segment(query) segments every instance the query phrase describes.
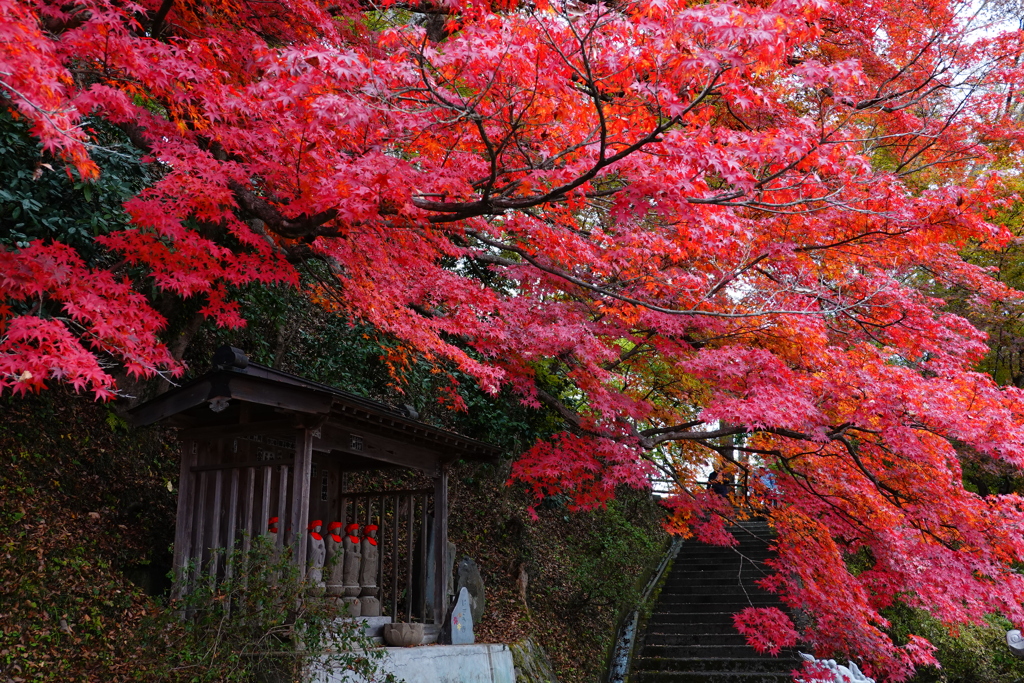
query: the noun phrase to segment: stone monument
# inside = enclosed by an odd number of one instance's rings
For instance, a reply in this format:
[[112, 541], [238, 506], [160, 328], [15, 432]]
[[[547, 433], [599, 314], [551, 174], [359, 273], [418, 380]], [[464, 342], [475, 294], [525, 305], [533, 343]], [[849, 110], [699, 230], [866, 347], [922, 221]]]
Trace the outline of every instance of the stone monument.
[[361, 542], [361, 563], [359, 579], [360, 589], [361, 616], [380, 616], [380, 603], [377, 597], [377, 587], [376, 583], [379, 563], [379, 551], [376, 537], [378, 526], [370, 523], [364, 529], [364, 535]]
[[1007, 632], [1006, 636], [1006, 640], [1011, 652], [1015, 657], [1024, 659], [1024, 636], [1020, 630], [1015, 629]]
[[467, 589], [463, 587], [459, 592], [458, 597], [449, 608], [443, 623], [438, 639], [439, 644], [473, 644], [475, 640], [473, 630], [473, 619], [470, 604], [470, 597]]
[[483, 581], [478, 568], [474, 561], [467, 555], [458, 564], [458, 582], [455, 590], [458, 594], [462, 588], [466, 588], [469, 594], [471, 610], [474, 624], [480, 624], [485, 611], [486, 601]]
[[326, 550], [324, 540], [320, 532], [322, 525], [322, 520], [314, 520], [307, 525], [308, 534], [307, 539], [307, 568], [306, 579], [312, 591], [322, 594], [326, 587], [323, 579], [323, 569], [326, 557]]
[[327, 595], [333, 597], [342, 597], [343, 591], [344, 549], [340, 532], [342, 526], [341, 522], [336, 521], [330, 523], [328, 527], [328, 535], [325, 540], [326, 546], [326, 565], [327, 570], [326, 591]]

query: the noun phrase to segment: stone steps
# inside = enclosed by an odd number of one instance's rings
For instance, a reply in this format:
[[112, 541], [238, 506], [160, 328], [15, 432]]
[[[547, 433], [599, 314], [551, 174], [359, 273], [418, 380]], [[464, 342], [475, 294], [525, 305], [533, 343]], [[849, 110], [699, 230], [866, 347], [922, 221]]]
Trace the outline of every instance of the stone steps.
[[792, 683], [791, 672], [800, 666], [795, 652], [784, 652], [778, 658], [759, 654], [746, 644], [746, 639], [735, 631], [733, 615], [746, 607], [782, 606], [777, 597], [757, 587], [755, 582], [769, 574], [771, 570], [762, 563], [773, 556], [769, 548], [771, 536], [767, 525], [760, 523], [745, 523], [742, 528], [732, 530], [740, 541], [739, 546], [727, 547], [708, 546], [694, 542], [686, 543], [676, 559], [648, 620], [632, 665], [631, 683]]
[[792, 683], [793, 679], [790, 673], [742, 672], [673, 671], [642, 671], [635, 674], [631, 679], [637, 683]]
[[786, 673], [796, 668], [793, 662], [779, 658], [765, 658], [758, 655], [749, 647], [741, 648], [710, 648], [705, 652], [692, 650], [694, 657], [668, 657], [655, 655], [644, 658], [634, 667], [634, 671], [676, 671], [742, 673], [756, 672], [771, 673]]
[[681, 646], [718, 645], [746, 646], [746, 638], [730, 628], [728, 633], [724, 629], [720, 632], [706, 631], [684, 634], [667, 633], [648, 630], [646, 641], [648, 646], [668, 645]]

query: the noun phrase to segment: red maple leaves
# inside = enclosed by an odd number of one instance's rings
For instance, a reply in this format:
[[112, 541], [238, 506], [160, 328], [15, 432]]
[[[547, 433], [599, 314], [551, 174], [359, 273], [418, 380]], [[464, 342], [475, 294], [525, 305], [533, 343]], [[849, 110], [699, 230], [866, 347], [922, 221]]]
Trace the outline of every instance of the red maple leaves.
[[43, 318], [38, 315], [38, 306], [21, 315], [14, 315], [10, 306], [0, 307], [0, 389], [9, 388], [16, 393], [38, 390], [52, 380], [66, 382], [78, 389], [92, 390], [99, 399], [113, 396], [114, 382], [108, 371], [115, 360], [132, 376], [146, 376], [158, 372], [174, 373], [179, 368], [158, 336], [164, 321], [151, 310], [145, 297], [135, 291], [130, 282], [117, 280], [108, 272], [88, 269], [73, 249], [63, 245], [36, 243], [15, 253], [0, 250], [0, 289], [8, 299], [40, 302], [47, 301], [59, 307], [60, 314]]
[[[962, 488], [960, 451], [1018, 468], [1024, 464], [1024, 396], [973, 370], [986, 351], [983, 336], [931, 294], [941, 289], [967, 292], [977, 307], [1017, 295], [959, 255], [963, 245], [999, 246], [1011, 235], [990, 220], [1014, 198], [999, 169], [1014, 165], [1021, 137], [1017, 123], [1020, 35], [981, 31], [951, 3], [689, 2], [653, 0], [607, 4], [446, 2], [421, 8], [451, 12], [444, 22], [410, 23], [348, 3], [124, 3], [90, 0], [70, 6], [45, 0], [0, 0], [0, 93], [45, 145], [88, 177], [96, 171], [80, 121], [88, 114], [118, 125], [157, 170], [158, 181], [126, 204], [133, 228], [102, 238], [119, 260], [116, 273], [89, 267], [60, 243], [0, 251], [0, 389], [23, 392], [60, 379], [109, 397], [112, 363], [140, 375], [178, 370], [159, 337], [163, 321], [123, 277], [128, 265], [162, 291], [204, 299], [204, 314], [224, 325], [242, 325], [230, 288], [252, 282], [298, 284], [295, 263], [316, 258], [331, 271], [334, 305], [390, 334], [428, 359], [456, 365], [491, 390], [510, 386], [528, 405], [545, 405], [566, 420], [568, 432], [534, 447], [517, 463], [514, 475], [540, 495], [568, 491], [578, 507], [600, 504], [621, 484], [645, 486], [653, 467], [673, 488], [671, 528], [724, 544], [730, 506], [697, 483], [710, 462], [724, 456], [753, 484], [779, 534], [779, 565], [771, 585], [787, 603], [817, 616], [799, 635], [820, 649], [855, 652], [899, 680], [932, 655], [923, 642], [894, 646], [878, 611], [896, 599], [909, 600], [954, 624], [996, 609], [1023, 624], [1020, 581], [1008, 566], [1024, 559], [1022, 501], [1013, 495], [980, 497]], [[793, 639], [793, 627], [778, 613], [750, 612], [737, 623], [768, 651]], [[862, 552], [871, 568], [854, 576], [846, 562]]]

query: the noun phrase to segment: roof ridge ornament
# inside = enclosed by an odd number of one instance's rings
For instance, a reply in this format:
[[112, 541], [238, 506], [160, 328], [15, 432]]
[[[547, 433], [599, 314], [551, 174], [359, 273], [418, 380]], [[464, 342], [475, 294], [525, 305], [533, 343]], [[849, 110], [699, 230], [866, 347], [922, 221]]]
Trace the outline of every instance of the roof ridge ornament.
[[240, 349], [228, 345], [224, 345], [217, 349], [214, 354], [212, 360], [212, 364], [215, 369], [243, 369], [247, 368], [249, 364], [249, 360], [246, 354]]

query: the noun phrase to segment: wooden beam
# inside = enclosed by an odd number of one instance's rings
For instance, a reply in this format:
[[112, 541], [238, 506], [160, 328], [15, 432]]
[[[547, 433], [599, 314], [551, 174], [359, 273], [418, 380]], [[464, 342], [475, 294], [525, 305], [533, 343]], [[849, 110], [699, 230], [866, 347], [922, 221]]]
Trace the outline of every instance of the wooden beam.
[[423, 447], [412, 445], [393, 439], [355, 428], [342, 427], [329, 423], [320, 428], [320, 436], [313, 439], [313, 449], [320, 451], [338, 451], [386, 463], [423, 471], [435, 471], [439, 464], [439, 454]]
[[256, 467], [246, 467], [246, 477], [244, 501], [244, 508], [242, 549], [244, 553], [248, 553], [251, 547], [252, 538], [254, 533], [253, 517], [254, 511]]
[[209, 380], [204, 380], [193, 385], [170, 391], [160, 397], [129, 412], [132, 423], [136, 426], [145, 426], [161, 420], [201, 404], [208, 399], [211, 387]]
[[390, 413], [390, 411], [375, 410], [348, 402], [346, 396], [336, 400], [332, 413], [332, 421], [343, 428], [352, 427], [356, 429], [362, 427], [376, 433], [396, 436], [405, 444], [415, 444], [421, 447], [439, 453], [444, 461], [453, 462], [460, 458], [496, 463], [499, 461], [500, 450], [496, 447]]
[[228, 377], [228, 396], [235, 399], [292, 410], [303, 413], [329, 414], [333, 401], [333, 396], [328, 393], [256, 378], [242, 374], [233, 374]]
[[208, 496], [208, 474], [204, 472], [197, 473], [198, 481], [198, 494], [194, 520], [195, 537], [192, 555], [196, 562], [196, 576], [200, 576], [204, 568], [203, 563], [205, 551], [206, 511], [207, 507], [206, 503]]
[[432, 494], [435, 490], [433, 486], [429, 488], [371, 491], [347, 492], [346, 496], [350, 498], [359, 497], [374, 497], [396, 495], [417, 495]]
[[449, 466], [445, 464], [440, 466], [434, 479], [434, 533], [435, 545], [434, 596], [434, 623], [440, 625], [443, 621], [447, 608], [447, 597], [446, 593], [448, 574], [447, 552], [448, 538], [448, 484]]
[[[273, 471], [271, 466], [267, 465], [262, 468], [263, 474], [263, 481], [261, 491], [260, 516], [256, 528], [261, 535], [269, 535], [269, 524], [271, 504], [272, 486], [272, 477]], [[280, 536], [281, 532], [279, 526], [279, 532], [275, 536]]]
[[282, 459], [280, 460], [253, 460], [235, 463], [226, 463], [203, 465], [198, 465], [191, 468], [192, 472], [216, 471], [252, 467], [257, 467], [265, 465], [293, 465], [294, 461], [291, 459]]
[[282, 419], [277, 420], [237, 424], [217, 425], [198, 427], [183, 430], [180, 434], [180, 439], [213, 440], [231, 438], [253, 434], [260, 434], [291, 433], [295, 427], [292, 420]]
[[[209, 579], [211, 588], [216, 586], [218, 577], [222, 547], [221, 541], [222, 517], [223, 470], [216, 470], [214, 476], [214, 491], [210, 517], [212, 523], [210, 545], [211, 550], [209, 566]], [[217, 454], [222, 457], [222, 444], [218, 444]]]
[[279, 484], [277, 514], [279, 519], [278, 524], [278, 531], [275, 545], [280, 549], [288, 542], [287, 535], [292, 522], [286, 509], [288, 493], [288, 480], [289, 466], [283, 465], [279, 467]]
[[422, 513], [420, 523], [420, 536], [421, 540], [420, 547], [419, 565], [422, 569], [422, 574], [420, 578], [424, 584], [419, 587], [419, 595], [420, 599], [417, 608], [422, 620], [426, 623], [426, 613], [427, 593], [433, 591], [434, 587], [426, 584], [428, 562], [433, 561], [433, 558], [429, 558], [427, 553], [429, 544], [428, 542], [430, 531], [428, 528], [428, 495], [424, 494], [422, 497]]
[[238, 505], [240, 470], [235, 468], [230, 471], [229, 496], [227, 508], [228, 516], [226, 522], [227, 526], [224, 546], [226, 551], [225, 577], [230, 578], [233, 573], [232, 561], [235, 548], [236, 524], [238, 517]]

